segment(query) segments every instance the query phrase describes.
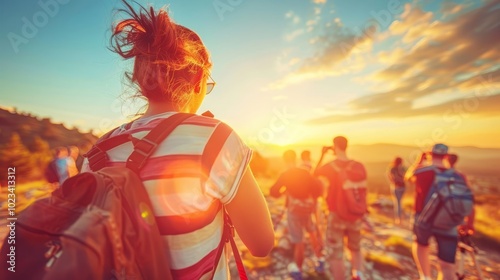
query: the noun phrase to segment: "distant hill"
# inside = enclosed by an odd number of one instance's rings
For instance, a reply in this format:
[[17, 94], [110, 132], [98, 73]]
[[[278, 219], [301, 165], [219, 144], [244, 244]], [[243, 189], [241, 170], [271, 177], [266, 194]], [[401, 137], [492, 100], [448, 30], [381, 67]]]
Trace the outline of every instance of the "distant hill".
[[[397, 156], [402, 157], [406, 166], [410, 165], [421, 152], [430, 150], [431, 147], [420, 148], [415, 146], [410, 146], [381, 143], [380, 144], [362, 145], [353, 145], [348, 148], [348, 156], [361, 162], [375, 166], [377, 170], [382, 170]], [[459, 147], [451, 146], [449, 152], [459, 155], [459, 160], [457, 164], [457, 168], [465, 172], [479, 176], [496, 175], [500, 174], [500, 149], [496, 148], [482, 148], [469, 146]], [[320, 155], [321, 145], [294, 145], [286, 147], [281, 147], [269, 145], [257, 149], [265, 158], [275, 158], [279, 160], [269, 166], [274, 166], [281, 162], [280, 157], [282, 152], [287, 149], [294, 149], [299, 155], [302, 150], [310, 150], [312, 155], [313, 164], [315, 165]], [[334, 158], [331, 153], [325, 158], [325, 162]]]
[[[62, 124], [55, 124], [48, 118], [38, 118], [30, 114], [19, 113], [14, 110], [6, 110], [0, 108], [0, 169], [5, 171], [9, 168], [15, 167], [16, 171], [16, 182], [25, 182], [42, 179], [46, 167], [52, 158], [52, 151], [55, 147], [64, 146], [76, 146], [80, 148], [81, 154], [85, 153], [98, 138], [91, 133], [82, 133], [77, 128], [69, 129]], [[6, 178], [2, 173], [0, 176], [0, 185], [5, 185]]]
[[[386, 170], [391, 161], [397, 156], [402, 157], [406, 166], [412, 164], [416, 156], [423, 151], [417, 147], [389, 144], [374, 144], [372, 145], [354, 145], [348, 148], [348, 156], [365, 164], [368, 174], [368, 181], [371, 190], [377, 193], [389, 193], [389, 186], [386, 177]], [[500, 149], [471, 147], [450, 147], [450, 152], [458, 154], [460, 158], [456, 166], [457, 169], [465, 173], [474, 183], [480, 181], [480, 185], [485, 185], [489, 189], [494, 189], [500, 191], [500, 186], [494, 182], [500, 182]], [[274, 150], [273, 153], [259, 153], [259, 162], [265, 162], [265, 167], [256, 163], [254, 164], [260, 167], [259, 174], [268, 176], [271, 180], [277, 179], [280, 173], [285, 167], [278, 151]], [[315, 166], [319, 157], [319, 151], [322, 146], [295, 146], [291, 147], [281, 147], [282, 150], [291, 149], [295, 150], [299, 155], [302, 150], [310, 150], [312, 153], [313, 166]], [[324, 158], [323, 164], [334, 159], [333, 154], [331, 152]], [[264, 151], [271, 151], [270, 148]]]
[[35, 136], [37, 136], [48, 143], [50, 149], [59, 146], [64, 146], [75, 145], [84, 148], [96, 141], [97, 137], [91, 133], [82, 133], [76, 128], [70, 129], [61, 124], [52, 123], [51, 118], [39, 118], [30, 114], [19, 113], [3, 109], [0, 109], [0, 145], [8, 142], [15, 131], [20, 136], [24, 145], [29, 148], [34, 146]]

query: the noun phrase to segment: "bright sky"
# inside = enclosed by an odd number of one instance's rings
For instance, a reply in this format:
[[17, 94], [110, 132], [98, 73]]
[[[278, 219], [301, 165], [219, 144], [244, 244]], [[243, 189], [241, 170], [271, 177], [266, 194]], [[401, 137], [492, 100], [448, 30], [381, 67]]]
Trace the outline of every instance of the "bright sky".
[[[439, 141], [458, 146], [500, 147], [500, 22], [500, 5], [499, 1], [409, 1], [387, 0], [378, 1], [302, 0], [298, 1], [230, 0], [192, 1], [174, 0], [168, 2], [152, 1], [155, 8], [168, 4], [173, 20], [198, 32], [211, 53], [213, 64], [212, 76], [217, 82], [216, 88], [206, 99], [200, 111], [211, 110], [216, 116], [229, 124], [251, 145], [257, 148], [263, 145], [312, 144], [327, 145], [335, 135], [346, 135], [353, 144], [389, 143], [423, 146]], [[127, 90], [122, 73], [131, 66], [108, 49], [111, 23], [117, 19], [112, 10], [121, 6], [119, 1], [40, 0], [36, 1], [1, 1], [0, 50], [0, 105], [51, 118], [55, 121], [101, 133], [124, 121], [138, 110], [142, 103], [121, 100]], [[139, 0], [144, 6], [151, 2]]]

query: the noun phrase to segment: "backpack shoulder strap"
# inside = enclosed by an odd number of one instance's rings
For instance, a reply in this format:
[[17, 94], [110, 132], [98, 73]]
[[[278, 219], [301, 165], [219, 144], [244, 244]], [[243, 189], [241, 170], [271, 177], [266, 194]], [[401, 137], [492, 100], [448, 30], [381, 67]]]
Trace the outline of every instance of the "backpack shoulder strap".
[[341, 170], [341, 168], [337, 165], [335, 161], [331, 161], [330, 164], [330, 165], [336, 172], [340, 172]]
[[235, 233], [234, 231], [234, 227], [225, 207], [223, 205], [222, 209], [223, 213], [224, 224], [222, 236], [221, 240], [217, 249], [217, 252], [214, 264], [214, 268], [210, 280], [214, 279], [216, 269], [223, 252], [226, 243], [230, 242], [233, 253], [234, 258], [236, 263], [239, 275], [239, 279], [244, 280], [248, 280], [246, 273], [243, 263], [236, 244], [234, 238]]
[[330, 163], [332, 167], [333, 167], [336, 172], [340, 172], [344, 170], [348, 170], [348, 169], [352, 168], [352, 167], [355, 162], [354, 160], [348, 160], [347, 163], [347, 165], [343, 167], [341, 167], [335, 162], [337, 161], [333, 161]]
[[[236, 244], [234, 240], [234, 227], [225, 207], [222, 204], [223, 217], [224, 221], [223, 232], [221, 240], [217, 249], [217, 253], [214, 264], [214, 269], [212, 273], [211, 280], [215, 275], [215, 271], [223, 252], [226, 243], [230, 242], [240, 279], [243, 280], [248, 280], [244, 266]], [[232, 129], [226, 124], [221, 122], [215, 129], [203, 152], [202, 159], [202, 167], [206, 173], [204, 174], [210, 174], [210, 169], [224, 145], [226, 140], [232, 132]]]
[[135, 172], [138, 173], [144, 165], [146, 161], [154, 152], [159, 144], [181, 123], [185, 120], [193, 116], [193, 114], [183, 113], [177, 113], [163, 120], [146, 135], [142, 139], [137, 141], [134, 145], [134, 150], [127, 159], [126, 166]]
[[[143, 139], [135, 141], [133, 137], [129, 134], [122, 134], [115, 136], [111, 136], [115, 130], [123, 126], [118, 127], [107, 133], [102, 137], [98, 141], [89, 152], [84, 155], [89, 160], [89, 166], [92, 171], [96, 171], [101, 169], [106, 166], [109, 158], [106, 152], [111, 149], [118, 146], [131, 141], [135, 142], [134, 145], [134, 150], [127, 160], [127, 166], [135, 172], [137, 173], [144, 164], [147, 159], [154, 151], [160, 142], [165, 138], [181, 123], [186, 119], [194, 115], [193, 114], [181, 113], [177, 113], [163, 120], [144, 137]], [[124, 127], [130, 127], [131, 123], [127, 123]]]

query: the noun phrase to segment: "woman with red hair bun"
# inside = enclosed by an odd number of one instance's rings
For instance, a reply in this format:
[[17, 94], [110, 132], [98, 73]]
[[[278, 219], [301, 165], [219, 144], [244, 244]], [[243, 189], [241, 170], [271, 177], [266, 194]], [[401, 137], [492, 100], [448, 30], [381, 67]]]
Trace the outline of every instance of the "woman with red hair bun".
[[[158, 146], [139, 173], [152, 202], [153, 210], [160, 232], [167, 244], [166, 250], [174, 279], [209, 279], [213, 275], [214, 279], [230, 279], [227, 254], [223, 253], [219, 262], [215, 264], [217, 248], [221, 242], [224, 220], [224, 210], [228, 213], [240, 238], [252, 255], [260, 257], [267, 256], [274, 244], [274, 233], [267, 204], [248, 165], [252, 152], [229, 126], [216, 119], [196, 114], [206, 95], [210, 93], [215, 85], [210, 76], [211, 63], [209, 53], [198, 35], [191, 30], [172, 21], [166, 10], [140, 7], [136, 9], [124, 0], [125, 8], [121, 10], [127, 17], [114, 25], [111, 40], [111, 49], [125, 59], [133, 59], [133, 70], [125, 75], [137, 90], [137, 94], [147, 99], [147, 111], [135, 121], [115, 129], [108, 137], [127, 133], [137, 140], [141, 139], [162, 120], [179, 113], [193, 114], [179, 124]], [[109, 165], [125, 164], [134, 147], [129, 142], [118, 146], [108, 151]]]

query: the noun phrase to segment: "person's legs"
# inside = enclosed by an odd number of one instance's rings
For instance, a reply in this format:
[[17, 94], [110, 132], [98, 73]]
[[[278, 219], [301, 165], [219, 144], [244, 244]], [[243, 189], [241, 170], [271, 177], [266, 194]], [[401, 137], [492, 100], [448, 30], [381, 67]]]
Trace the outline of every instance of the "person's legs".
[[436, 241], [438, 245], [438, 255], [439, 263], [441, 271], [438, 275], [438, 279], [449, 280], [453, 280], [456, 276], [455, 271], [456, 273], [455, 260], [456, 252], [458, 245], [458, 238], [455, 236], [446, 236], [435, 234]]
[[316, 266], [315, 268], [316, 272], [320, 273], [324, 273], [324, 268], [325, 262], [324, 257], [322, 251], [323, 246], [322, 245], [318, 239], [318, 230], [317, 223], [313, 223], [312, 217], [311, 220], [310, 218], [306, 227], [306, 231], [308, 232], [309, 238], [314, 254], [316, 257]]
[[345, 226], [336, 216], [334, 213], [330, 213], [328, 219], [328, 223], [326, 235], [326, 247], [330, 273], [334, 280], [344, 280], [345, 276], [345, 268], [343, 258], [343, 241]]
[[429, 240], [433, 233], [428, 230], [423, 230], [417, 227], [414, 227], [414, 231], [415, 235], [414, 238], [414, 242], [412, 248], [413, 257], [419, 272], [421, 279], [430, 279], [431, 273], [429, 254], [430, 254], [429, 244]]
[[309, 235], [314, 254], [315, 254], [315, 256], [319, 258], [322, 257], [322, 253], [321, 252], [322, 248], [319, 243], [317, 237], [316, 233], [314, 230], [313, 232], [309, 232]]
[[321, 257], [322, 255], [321, 253], [322, 247], [319, 240], [318, 241], [318, 236], [319, 236], [317, 232], [318, 230], [317, 223], [314, 222], [312, 218], [312, 214], [306, 219], [305, 224], [305, 228], [308, 233], [313, 251], [316, 257]]
[[304, 259], [304, 244], [305, 243], [302, 242], [294, 244], [294, 261], [297, 265], [300, 271], [302, 271], [302, 267]]
[[288, 231], [289, 231], [290, 240], [294, 247], [294, 261], [300, 271], [302, 271], [302, 265], [304, 257], [303, 231], [302, 223], [300, 217], [294, 215], [293, 213], [287, 212]]
[[413, 244], [413, 257], [420, 275], [421, 279], [430, 279], [430, 266], [429, 255], [430, 252], [428, 244], [427, 246], [422, 245], [415, 241]]
[[[350, 250], [351, 256], [351, 263], [352, 267], [351, 271], [352, 277], [364, 277], [361, 275], [364, 275], [363, 266], [363, 257], [361, 252], [359, 249], [358, 251]], [[362, 278], [357, 278], [360, 279]]]
[[456, 279], [455, 269], [455, 265], [454, 263], [450, 263], [440, 260], [439, 259], [439, 263], [441, 271], [438, 274], [438, 280], [452, 280]]
[[395, 220], [396, 224], [401, 224], [401, 222], [403, 218], [403, 213], [402, 206], [401, 202], [405, 189], [404, 187], [395, 187], [394, 191], [395, 197], [395, 203], [394, 207], [395, 215]]
[[361, 220], [353, 222], [347, 224], [346, 234], [348, 239], [347, 247], [349, 248], [351, 255], [351, 273], [353, 277], [357, 277], [362, 278], [363, 272], [363, 258], [360, 245], [361, 239]]
[[326, 224], [324, 215], [323, 214], [321, 207], [321, 203], [318, 201], [314, 215], [315, 219], [314, 218], [315, 228], [316, 239], [318, 242], [318, 246], [320, 246], [322, 250], [323, 246], [324, 248], [323, 237], [322, 232], [324, 232], [325, 228], [320, 226]]

